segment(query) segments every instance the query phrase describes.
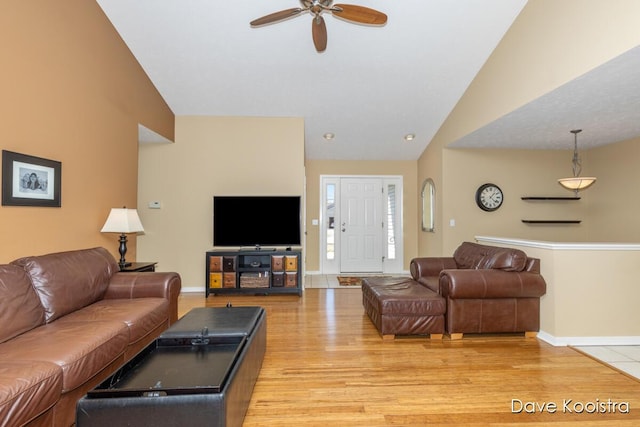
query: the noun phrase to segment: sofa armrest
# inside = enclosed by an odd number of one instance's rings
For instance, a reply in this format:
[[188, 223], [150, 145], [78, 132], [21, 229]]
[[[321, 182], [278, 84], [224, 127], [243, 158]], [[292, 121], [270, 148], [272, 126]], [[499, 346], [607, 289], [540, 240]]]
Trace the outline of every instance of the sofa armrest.
[[438, 277], [443, 269], [454, 269], [457, 267], [453, 257], [422, 257], [412, 259], [410, 263], [410, 272], [413, 279], [417, 281], [421, 278], [426, 277]]
[[440, 275], [439, 283], [441, 296], [454, 299], [518, 298], [533, 298], [543, 296], [546, 292], [546, 283], [540, 274], [528, 272], [511, 272], [489, 269], [454, 269], [450, 270], [443, 270]]
[[117, 272], [111, 276], [110, 282], [102, 299], [126, 299], [155, 297], [169, 299], [170, 309], [170, 324], [174, 323], [177, 319], [178, 315], [177, 305], [178, 299], [181, 289], [181, 278], [178, 273], [172, 272]]

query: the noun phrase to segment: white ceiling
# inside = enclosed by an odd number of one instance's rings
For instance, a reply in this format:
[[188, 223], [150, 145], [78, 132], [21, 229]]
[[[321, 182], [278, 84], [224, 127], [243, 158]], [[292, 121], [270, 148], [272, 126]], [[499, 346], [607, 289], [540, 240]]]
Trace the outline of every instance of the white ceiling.
[[[305, 125], [305, 157], [311, 159], [391, 160], [416, 160], [453, 108], [525, 4], [527, 0], [353, 0], [348, 3], [374, 8], [389, 15], [384, 27], [370, 27], [350, 23], [325, 15], [328, 37], [328, 47], [322, 54], [315, 51], [311, 35], [312, 15], [306, 14], [260, 28], [250, 28], [249, 21], [270, 13], [299, 6], [298, 0], [96, 0], [176, 115], [303, 117]], [[639, 109], [628, 108], [638, 105], [640, 90], [628, 91], [629, 67], [625, 59], [590, 77], [591, 73], [465, 137], [453, 145], [481, 147], [572, 148], [573, 137], [568, 132], [577, 125], [586, 129], [578, 138], [592, 144], [607, 143], [611, 132], [605, 126], [616, 129], [616, 141], [640, 134]], [[636, 90], [640, 82], [638, 60], [639, 52], [632, 55]], [[326, 132], [335, 133], [335, 140], [328, 142], [322, 138]], [[403, 138], [408, 133], [416, 134], [415, 141], [407, 142]], [[584, 85], [596, 94], [589, 97]]]

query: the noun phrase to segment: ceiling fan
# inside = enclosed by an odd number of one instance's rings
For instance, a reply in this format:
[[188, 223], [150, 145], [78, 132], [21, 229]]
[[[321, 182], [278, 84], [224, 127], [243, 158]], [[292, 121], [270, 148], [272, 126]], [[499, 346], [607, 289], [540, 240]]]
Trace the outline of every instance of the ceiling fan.
[[314, 15], [312, 22], [312, 35], [314, 44], [317, 51], [321, 52], [326, 49], [327, 41], [327, 32], [325, 23], [322, 13], [327, 12], [338, 18], [354, 23], [380, 26], [385, 24], [387, 20], [386, 14], [363, 6], [344, 4], [338, 4], [332, 5], [333, 0], [300, 0], [302, 7], [288, 9], [273, 13], [254, 20], [249, 23], [253, 27], [258, 27], [297, 16], [305, 12], [308, 12]]

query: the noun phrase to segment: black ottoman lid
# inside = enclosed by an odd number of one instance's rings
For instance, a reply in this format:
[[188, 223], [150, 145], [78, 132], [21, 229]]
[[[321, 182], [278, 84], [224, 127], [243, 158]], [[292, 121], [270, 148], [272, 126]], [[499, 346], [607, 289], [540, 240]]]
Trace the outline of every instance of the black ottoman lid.
[[160, 339], [168, 338], [172, 339], [179, 338], [183, 338], [198, 337], [202, 336], [203, 329], [207, 328], [207, 336], [212, 337], [242, 337], [250, 335], [258, 324], [259, 319], [263, 314], [265, 310], [261, 307], [202, 307], [193, 309], [175, 323], [168, 329], [160, 335]]

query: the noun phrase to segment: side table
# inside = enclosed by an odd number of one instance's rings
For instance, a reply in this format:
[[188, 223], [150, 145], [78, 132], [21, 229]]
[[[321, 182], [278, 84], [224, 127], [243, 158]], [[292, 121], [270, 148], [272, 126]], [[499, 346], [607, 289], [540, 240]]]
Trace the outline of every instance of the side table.
[[130, 265], [120, 268], [120, 272], [154, 272], [157, 262], [132, 262]]

